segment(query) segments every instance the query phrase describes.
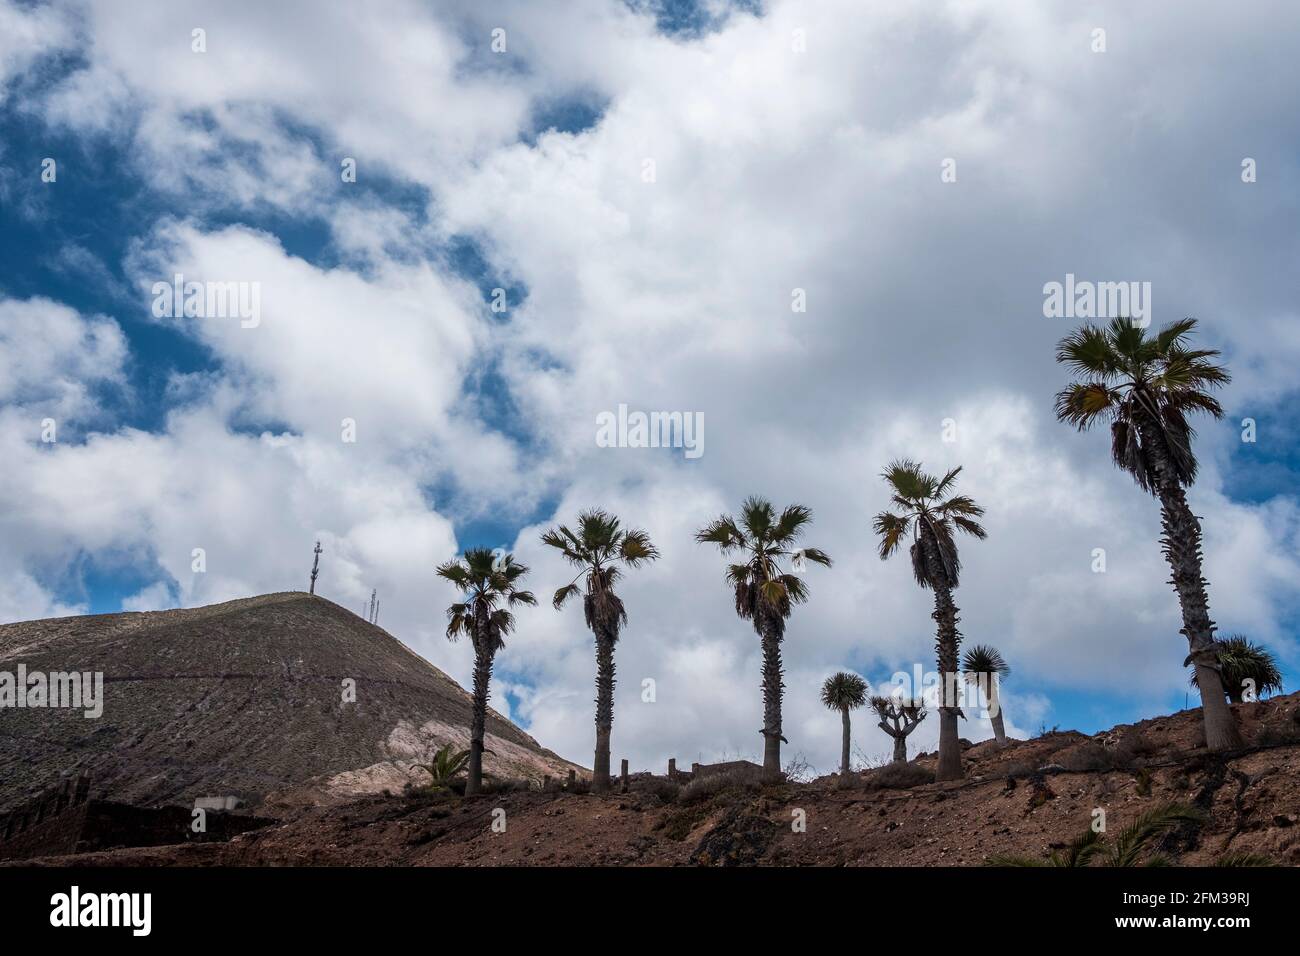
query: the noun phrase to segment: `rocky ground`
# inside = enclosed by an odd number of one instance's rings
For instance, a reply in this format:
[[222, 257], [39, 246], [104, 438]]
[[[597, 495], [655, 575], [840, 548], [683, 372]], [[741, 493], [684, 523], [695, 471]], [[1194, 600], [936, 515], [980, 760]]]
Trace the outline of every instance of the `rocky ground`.
[[1105, 811], [1109, 840], [1147, 809], [1174, 801], [1202, 810], [1204, 822], [1174, 830], [1152, 849], [1180, 865], [1214, 864], [1227, 853], [1253, 853], [1279, 865], [1300, 865], [1300, 694], [1234, 707], [1249, 743], [1248, 750], [1221, 759], [1204, 751], [1199, 711], [1191, 710], [1090, 736], [1071, 732], [1051, 733], [1001, 749], [988, 741], [965, 750], [966, 781], [932, 784], [933, 755], [922, 755], [902, 770], [886, 768], [855, 774], [846, 788], [835, 778], [761, 788], [746, 782], [679, 788], [660, 778], [635, 780], [632, 792], [600, 797], [580, 793], [506, 792], [466, 800], [453, 796], [368, 796], [343, 805], [289, 811], [280, 824], [240, 836], [230, 843], [128, 850], [43, 861], [48, 864], [145, 865], [555, 866], [560, 865], [981, 865], [999, 853], [1041, 858], [1087, 831], [1097, 808]]

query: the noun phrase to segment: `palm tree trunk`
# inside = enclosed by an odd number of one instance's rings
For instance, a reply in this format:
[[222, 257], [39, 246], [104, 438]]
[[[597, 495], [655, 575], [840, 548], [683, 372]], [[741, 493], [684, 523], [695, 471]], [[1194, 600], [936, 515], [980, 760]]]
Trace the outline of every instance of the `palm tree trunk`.
[[937, 625], [936, 652], [941, 684], [939, 714], [940, 730], [936, 781], [962, 779], [963, 773], [958, 728], [959, 709], [957, 698], [959, 632], [957, 628], [957, 608], [952, 599], [950, 589], [942, 585], [935, 587], [935, 609], [932, 615]]
[[613, 696], [615, 684], [614, 641], [611, 636], [597, 631], [596, 637], [597, 676], [596, 725], [596, 745], [593, 766], [593, 793], [607, 793], [610, 789], [610, 752], [613, 710]]
[[927, 524], [922, 524], [920, 543], [923, 547], [926, 573], [934, 592], [935, 608], [931, 615], [937, 626], [936, 651], [940, 682], [939, 717], [940, 729], [936, 781], [942, 781], [962, 779], [963, 774], [957, 721], [960, 713], [957, 696], [957, 683], [960, 679], [958, 655], [961, 637], [957, 627], [958, 609], [953, 601], [951, 590], [947, 583], [949, 577], [933, 532]]
[[842, 720], [842, 732], [841, 783], [847, 784], [850, 772], [850, 754], [851, 732], [850, 712], [848, 708], [841, 708]]
[[476, 647], [473, 681], [473, 698], [470, 751], [466, 789], [466, 796], [471, 796], [480, 792], [481, 788], [486, 712], [489, 695], [489, 688], [493, 663], [492, 653]]
[[764, 614], [761, 624], [761, 641], [763, 654], [764, 746], [763, 779], [769, 782], [778, 782], [781, 776], [782, 708], [783, 678], [780, 644], [782, 635], [778, 624]]
[[1209, 617], [1206, 582], [1202, 575], [1201, 532], [1199, 521], [1187, 505], [1184, 490], [1176, 485], [1159, 489], [1162, 508], [1163, 549], [1172, 570], [1171, 581], [1179, 598], [1184, 625], [1181, 631], [1187, 639], [1201, 697], [1207, 748], [1212, 751], [1234, 749], [1244, 746], [1234, 717], [1226, 701], [1214, 640], [1215, 624]]
[[1007, 746], [1007, 740], [1000, 700], [1000, 694], [998, 686], [998, 675], [990, 672], [987, 693], [987, 699], [990, 718], [996, 741], [999, 746]]
[[1244, 745], [1231, 710], [1226, 703], [1214, 638], [1215, 623], [1209, 618], [1206, 582], [1202, 574], [1201, 530], [1199, 521], [1187, 505], [1185, 491], [1179, 481], [1167, 448], [1164, 429], [1147, 414], [1139, 420], [1139, 433], [1155, 474], [1155, 487], [1162, 506], [1162, 548], [1172, 571], [1170, 582], [1178, 595], [1184, 624], [1181, 631], [1188, 641], [1190, 651], [1188, 659], [1193, 664], [1201, 697], [1207, 749], [1213, 751], [1235, 749]]
[[893, 751], [893, 762], [898, 763], [907, 763], [906, 735], [899, 734], [894, 736]]

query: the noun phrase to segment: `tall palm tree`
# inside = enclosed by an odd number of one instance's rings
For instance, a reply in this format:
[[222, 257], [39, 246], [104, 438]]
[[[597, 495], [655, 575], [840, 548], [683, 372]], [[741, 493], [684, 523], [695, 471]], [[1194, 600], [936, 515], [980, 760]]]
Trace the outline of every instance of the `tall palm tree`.
[[1056, 416], [1083, 431], [1104, 420], [1111, 424], [1113, 462], [1161, 502], [1163, 551], [1172, 570], [1171, 582], [1180, 600], [1184, 634], [1191, 650], [1184, 664], [1193, 664], [1201, 696], [1207, 746], [1211, 751], [1241, 747], [1241, 737], [1225, 698], [1202, 564], [1200, 523], [1187, 504], [1185, 490], [1195, 479], [1199, 465], [1192, 449], [1193, 430], [1187, 415], [1200, 411], [1221, 419], [1224, 409], [1209, 392], [1231, 380], [1226, 369], [1212, 361], [1218, 351], [1189, 349], [1186, 341], [1197, 325], [1191, 317], [1168, 325], [1150, 337], [1129, 318], [1116, 318], [1104, 328], [1088, 324], [1073, 332], [1058, 344], [1056, 360], [1066, 365], [1077, 378], [1056, 396]]
[[841, 785], [847, 785], [850, 772], [850, 753], [851, 731], [850, 711], [863, 706], [867, 699], [868, 687], [862, 677], [854, 673], [842, 671], [826, 679], [822, 687], [821, 698], [825, 706], [832, 710], [837, 710], [841, 713], [842, 725]]
[[460, 591], [462, 599], [447, 608], [449, 622], [446, 633], [449, 640], [456, 641], [463, 635], [468, 635], [475, 652], [471, 738], [466, 795], [477, 794], [481, 788], [485, 725], [490, 682], [495, 655], [504, 645], [504, 637], [514, 629], [515, 620], [510, 608], [518, 604], [534, 605], [536, 601], [531, 592], [518, 589], [517, 584], [529, 569], [515, 562], [509, 553], [499, 560], [490, 549], [482, 548], [468, 549], [462, 558], [445, 562], [436, 569], [437, 575], [447, 580]]
[[[610, 748], [615, 680], [614, 648], [627, 617], [623, 602], [613, 590], [621, 575], [623, 566], [634, 568], [659, 556], [645, 531], [622, 529], [618, 518], [597, 508], [579, 514], [577, 534], [563, 524], [542, 534], [542, 542], [560, 551], [569, 563], [580, 569], [574, 581], [554, 592], [553, 605], [559, 611], [569, 598], [582, 593], [586, 624], [595, 636], [597, 666], [596, 743], [593, 770], [593, 790], [598, 793], [608, 792], [610, 785]], [[584, 578], [583, 588], [578, 587], [577, 578]]]
[[936, 649], [941, 686], [939, 706], [940, 732], [936, 781], [959, 779], [963, 776], [957, 720], [962, 714], [957, 700], [958, 656], [961, 636], [957, 628], [958, 612], [951, 593], [959, 585], [960, 563], [954, 533], [959, 531], [983, 540], [987, 533], [975, 519], [983, 515], [983, 509], [965, 494], [948, 496], [962, 468], [951, 469], [941, 479], [925, 473], [919, 463], [905, 459], [892, 462], [882, 475], [892, 490], [892, 502], [897, 510], [879, 513], [874, 520], [874, 530], [880, 537], [879, 554], [885, 560], [898, 550], [909, 535], [912, 539], [910, 553], [914, 575], [919, 585], [933, 592], [935, 608], [932, 614], [937, 626]]
[[[1267, 648], [1253, 642], [1243, 635], [1231, 635], [1217, 641], [1223, 684], [1228, 699], [1237, 704], [1245, 700], [1244, 692], [1249, 681], [1256, 699], [1265, 694], [1274, 694], [1282, 691], [1282, 677], [1275, 658]], [[1191, 686], [1197, 686], [1197, 678], [1194, 673], [1190, 679]]]
[[983, 687], [996, 742], [1000, 746], [1006, 746], [1007, 740], [1000, 699], [1000, 681], [1011, 674], [1011, 669], [996, 648], [988, 645], [978, 645], [967, 650], [963, 658], [963, 668], [967, 683], [975, 687]]
[[744, 561], [727, 566], [726, 581], [734, 590], [736, 612], [742, 619], [751, 621], [760, 639], [763, 654], [764, 744], [764, 780], [775, 781], [781, 777], [780, 746], [783, 741], [781, 705], [783, 691], [781, 649], [786, 623], [794, 605], [807, 601], [808, 588], [798, 574], [789, 573], [782, 564], [789, 561], [797, 572], [806, 560], [829, 568], [832, 559], [819, 549], [795, 547], [812, 515], [808, 507], [790, 504], [778, 517], [769, 501], [749, 496], [742, 505], [739, 520], [725, 514], [699, 531], [696, 536], [698, 542], [716, 544], [724, 555], [737, 554]]

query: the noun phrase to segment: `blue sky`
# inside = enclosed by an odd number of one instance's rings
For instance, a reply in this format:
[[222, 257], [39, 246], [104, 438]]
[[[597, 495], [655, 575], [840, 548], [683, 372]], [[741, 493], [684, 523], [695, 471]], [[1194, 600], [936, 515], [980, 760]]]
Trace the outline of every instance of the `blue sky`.
[[[1224, 422], [1200, 425], [1204, 473], [1192, 501], [1205, 523], [1212, 610], [1223, 631], [1246, 631], [1278, 652], [1290, 690], [1300, 679], [1297, 645], [1300, 440], [1292, 423], [1300, 342], [1294, 296], [1300, 129], [1284, 94], [1295, 78], [1294, 11], [1279, 2], [1227, 36], [1209, 15], [1102, 3], [1086, 11], [978, 4], [857, 11], [805, 4], [584, 3], [547, 15], [517, 3], [429, 6], [393, 0], [370, 13], [183, 4], [157, 15], [0, 0], [0, 286], [3, 436], [10, 457], [1, 570], [16, 582], [0, 607], [7, 619], [189, 605], [303, 586], [313, 540], [326, 541], [321, 592], [354, 610], [378, 587], [390, 630], [464, 683], [467, 649], [443, 641], [436, 563], [469, 546], [512, 546], [532, 567], [539, 597], [568, 579], [536, 542], [540, 528], [598, 503], [649, 529], [666, 557], [630, 582], [618, 717], [635, 760], [755, 750], [756, 640], [731, 613], [718, 558], [692, 543], [692, 530], [754, 491], [814, 507], [814, 538], [838, 559], [796, 614], [787, 648], [790, 737], [817, 761], [834, 760], [834, 723], [807, 689], [841, 666], [878, 680], [931, 656], [929, 606], [900, 563], [876, 560], [868, 521], [886, 502], [878, 470], [898, 454], [964, 470], [963, 485], [989, 509], [990, 542], [966, 545], [961, 624], [969, 641], [998, 643], [1013, 663], [1008, 716], [1020, 734], [1056, 725], [1089, 731], [1183, 707], [1186, 692], [1176, 606], [1158, 550], [1158, 508], [1109, 464], [1103, 435], [1078, 436], [1051, 420], [1052, 346], [1069, 324], [1042, 316], [1042, 284], [1064, 277], [1153, 282], [1157, 323], [1193, 313], [1235, 373]], [[540, 602], [500, 660], [494, 699], [547, 744], [578, 759], [589, 750], [591, 652], [579, 619]], [[261, 284], [262, 325], [154, 318], [149, 287], [174, 273]], [[594, 415], [618, 406], [703, 413], [707, 453], [595, 446]], [[637, 700], [644, 678], [661, 687], [656, 711]], [[57, 444], [37, 440], [43, 418], [59, 421]], [[340, 442], [342, 417], [357, 421], [358, 443]], [[1095, 547], [1107, 549], [1109, 572], [1089, 571]], [[343, 157], [357, 159], [357, 182], [340, 179]], [[1255, 157], [1260, 178], [1244, 184], [1239, 166]], [[57, 182], [40, 180], [44, 157], [57, 159]], [[1256, 420], [1257, 441], [1240, 441], [1242, 418]], [[1089, 49], [1097, 25], [1107, 28], [1108, 50]], [[946, 157], [957, 160], [957, 183], [939, 179]], [[191, 50], [191, 29], [203, 25], [207, 51]], [[808, 312], [790, 310], [793, 289], [806, 291]], [[194, 547], [208, 554], [207, 571], [190, 570]], [[864, 752], [886, 748], [864, 728]]]

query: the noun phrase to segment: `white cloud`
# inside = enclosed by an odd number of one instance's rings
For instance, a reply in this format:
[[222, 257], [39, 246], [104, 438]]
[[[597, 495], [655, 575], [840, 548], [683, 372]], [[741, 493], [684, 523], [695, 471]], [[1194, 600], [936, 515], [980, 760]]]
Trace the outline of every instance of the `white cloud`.
[[[665, 557], [626, 579], [630, 624], [620, 645], [615, 751], [642, 766], [758, 751], [758, 638], [733, 613], [719, 557], [691, 540], [697, 527], [753, 492], [813, 507], [811, 540], [837, 558], [834, 569], [809, 571], [813, 599], [793, 616], [786, 645], [789, 749], [828, 769], [838, 754], [838, 724], [815, 696], [828, 672], [853, 665], [875, 680], [933, 656], [930, 605], [902, 560], [878, 561], [868, 522], [888, 502], [878, 472], [892, 456], [916, 456], [934, 470], [963, 463], [962, 487], [988, 508], [989, 541], [963, 544], [962, 628], [968, 640], [998, 644], [1017, 670], [1005, 700], [1014, 727], [1036, 727], [1057, 687], [1130, 694], [1146, 703], [1182, 687], [1185, 649], [1158, 544], [1158, 506], [1110, 466], [1104, 435], [1079, 437], [1051, 420], [1051, 395], [1064, 379], [1050, 354], [1066, 325], [1041, 317], [1042, 283], [1065, 276], [1153, 281], [1156, 322], [1196, 313], [1239, 373], [1227, 402], [1275, 401], [1293, 388], [1294, 196], [1278, 184], [1293, 171], [1295, 44], [1279, 43], [1296, 11], [1273, 2], [1226, 34], [1214, 8], [1160, 3], [1104, 10], [1109, 52], [1090, 52], [1091, 16], [1026, 2], [885, 3], [781, 2], [690, 43], [653, 34], [651, 20], [614, 3], [431, 8], [394, 0], [378, 8], [171, 4], [164, 13], [87, 7], [88, 66], [55, 88], [46, 104], [53, 121], [130, 141], [155, 188], [239, 207], [325, 214], [345, 265], [327, 269], [288, 254], [265, 232], [176, 217], [142, 238], [131, 271], [145, 285], [171, 275], [261, 282], [264, 318], [257, 330], [219, 319], [179, 324], [220, 361], [220, 372], [176, 383], [185, 400], [158, 435], [119, 429], [40, 455], [16, 424], [6, 439], [23, 516], [6, 540], [11, 566], [50, 569], [79, 549], [142, 548], [188, 604], [305, 584], [312, 540], [324, 540], [322, 592], [355, 609], [378, 586], [386, 625], [463, 681], [469, 652], [442, 639], [441, 610], [453, 597], [430, 570], [456, 548], [447, 508], [427, 490], [450, 476], [465, 510], [510, 521], [559, 488], [558, 520], [597, 503], [648, 529]], [[1212, 611], [1223, 628], [1245, 629], [1291, 652], [1281, 621], [1295, 600], [1297, 521], [1293, 496], [1251, 506], [1224, 497], [1228, 434], [1204, 429], [1205, 474], [1191, 497], [1205, 524]], [[593, 650], [577, 610], [556, 611], [527, 610], [501, 658], [499, 681], [542, 742], [583, 761], [592, 748]], [[636, 409], [703, 411], [709, 436], [705, 458], [594, 446], [595, 415], [625, 402]], [[77, 389], [124, 362], [107, 324], [62, 313], [53, 326], [59, 356], [22, 381], [43, 387], [70, 368], [50, 401], [87, 402]], [[432, 250], [440, 237], [473, 234], [497, 267], [525, 283], [529, 296], [497, 324]], [[354, 200], [337, 181], [340, 156], [429, 190], [429, 225], [375, 196]], [[522, 142], [532, 104], [582, 91], [609, 105], [595, 128]], [[493, 363], [532, 442], [525, 447], [484, 424], [499, 397], [470, 386]], [[569, 578], [528, 527], [516, 543], [541, 598]], [[859, 714], [857, 744], [871, 755], [889, 741]], [[1260, 156], [1265, 176], [1249, 187], [1237, 175], [1241, 156]], [[507, 28], [511, 54], [493, 60], [485, 33]], [[207, 27], [209, 53], [189, 52], [192, 26]], [[190, 573], [191, 548], [208, 548], [207, 576]], [[357, 419], [358, 444], [339, 442], [340, 418]], [[958, 182], [939, 181], [943, 158], [957, 159]], [[656, 680], [657, 703], [640, 702], [643, 679]], [[808, 312], [790, 311], [793, 289], [806, 290]], [[1107, 573], [1091, 572], [1094, 548], [1106, 549]], [[957, 442], [941, 441], [942, 419], [956, 421]], [[793, 30], [806, 30], [807, 52], [791, 49]], [[912, 744], [933, 747], [933, 720]]]
[[[122, 383], [127, 349], [126, 340], [118, 324], [104, 316], [84, 317], [66, 306], [43, 298], [21, 300], [0, 298], [0, 403], [61, 419], [76, 415], [86, 418], [96, 413], [97, 403], [93, 391], [96, 387]], [[33, 436], [39, 431], [39, 417], [33, 425]]]
[[11, 0], [0, 0], [0, 105], [4, 105], [9, 85], [16, 77], [39, 61], [42, 56], [56, 51], [74, 41], [74, 33], [70, 19], [63, 10], [43, 5], [29, 6], [17, 4]]

